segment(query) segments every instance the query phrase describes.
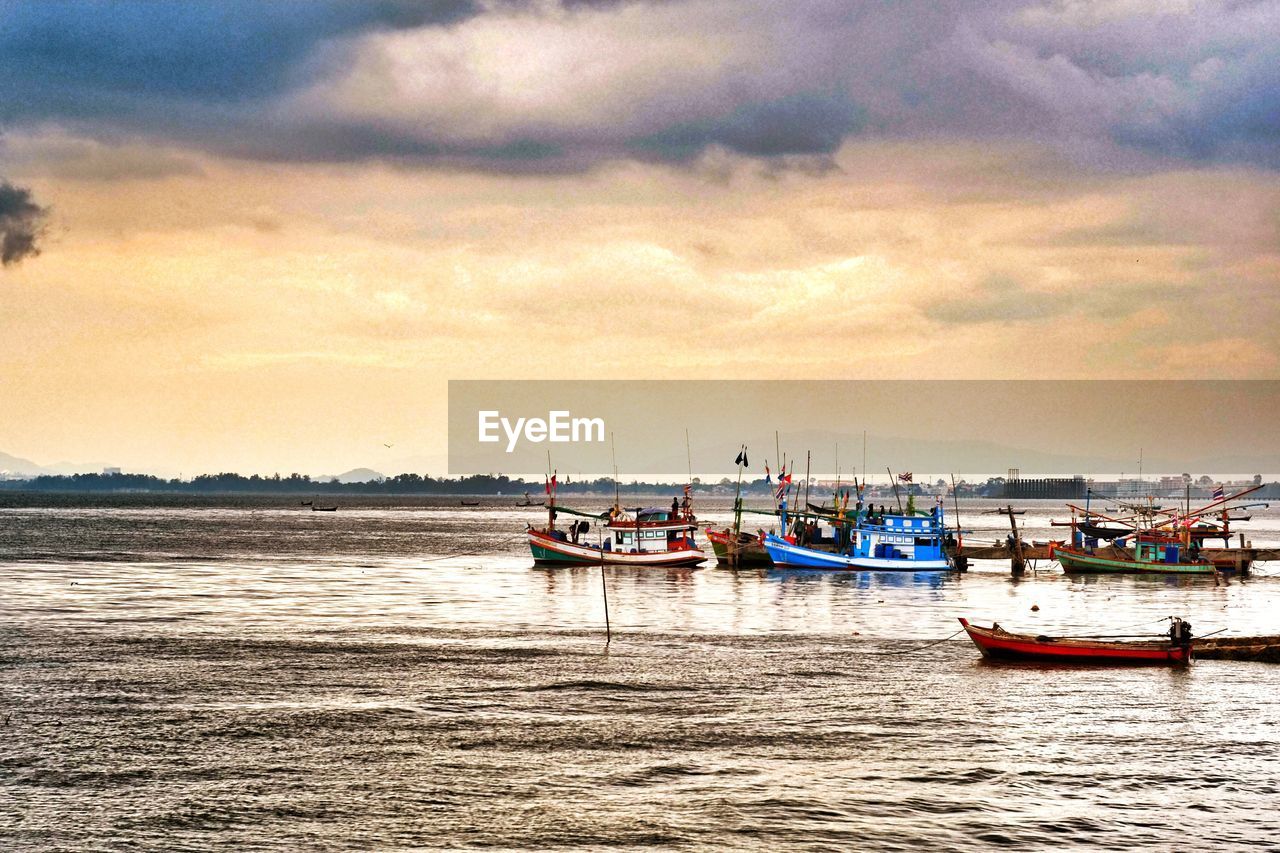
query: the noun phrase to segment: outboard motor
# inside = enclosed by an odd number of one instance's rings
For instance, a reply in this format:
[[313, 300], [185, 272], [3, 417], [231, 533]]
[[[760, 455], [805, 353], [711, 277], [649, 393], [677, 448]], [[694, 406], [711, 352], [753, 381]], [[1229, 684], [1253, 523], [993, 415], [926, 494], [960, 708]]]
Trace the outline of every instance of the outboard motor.
[[1171, 617], [1171, 625], [1169, 631], [1170, 640], [1172, 644], [1180, 646], [1190, 646], [1192, 639], [1192, 627], [1190, 623], [1178, 617]]

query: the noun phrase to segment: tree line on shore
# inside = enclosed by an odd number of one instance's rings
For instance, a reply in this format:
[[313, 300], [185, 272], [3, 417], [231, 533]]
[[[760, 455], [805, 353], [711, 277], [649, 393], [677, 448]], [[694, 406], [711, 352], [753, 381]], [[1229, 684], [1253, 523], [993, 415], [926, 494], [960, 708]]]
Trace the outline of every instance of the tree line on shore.
[[[527, 493], [533, 500], [545, 500], [544, 482], [491, 474], [439, 478], [410, 473], [360, 482], [343, 482], [332, 479], [316, 479], [304, 474], [245, 475], [229, 472], [199, 475], [189, 479], [160, 477], [144, 474], [112, 472], [38, 476], [33, 478], [0, 480], [0, 491], [73, 492], [144, 492], [194, 494], [236, 493], [318, 495], [326, 494], [371, 495], [415, 494], [432, 495], [500, 495], [518, 497]], [[616, 484], [610, 477], [559, 482], [558, 495], [609, 494], [681, 494], [684, 483], [636, 481]], [[959, 481], [957, 489], [961, 497], [1005, 498], [1005, 478], [994, 477], [982, 482]], [[694, 477], [691, 489], [695, 495], [733, 496], [738, 485], [728, 477], [710, 483]], [[755, 497], [771, 495], [775, 484], [762, 478], [742, 481], [741, 494]], [[899, 485], [901, 496], [945, 493], [947, 484], [941, 481], [934, 485], [916, 483]], [[810, 486], [809, 500], [822, 503], [832, 495], [830, 483]], [[1270, 484], [1257, 498], [1280, 497], [1280, 484]], [[893, 494], [882, 484], [872, 484], [871, 496], [876, 499]]]
[[[438, 478], [409, 473], [362, 482], [342, 482], [330, 479], [315, 479], [305, 474], [245, 475], [229, 472], [168, 479], [146, 474], [112, 472], [65, 475], [43, 475], [28, 479], [0, 480], [0, 491], [72, 492], [260, 493], [312, 495], [327, 494], [379, 494], [500, 495], [521, 496], [527, 493], [535, 500], [545, 500], [544, 482], [490, 474]], [[680, 493], [685, 484], [665, 482], [624, 482], [616, 484], [610, 477], [559, 482], [557, 489], [558, 495], [622, 493], [629, 494]], [[691, 488], [695, 494], [733, 495], [736, 482], [726, 477], [713, 483], [694, 478]], [[770, 495], [775, 485], [762, 478], [741, 482], [743, 495]], [[812, 487], [812, 500], [829, 498], [830, 487]], [[973, 495], [984, 495], [986, 483], [970, 485]], [[909, 491], [921, 494], [924, 488], [914, 484], [903, 488], [903, 496]]]

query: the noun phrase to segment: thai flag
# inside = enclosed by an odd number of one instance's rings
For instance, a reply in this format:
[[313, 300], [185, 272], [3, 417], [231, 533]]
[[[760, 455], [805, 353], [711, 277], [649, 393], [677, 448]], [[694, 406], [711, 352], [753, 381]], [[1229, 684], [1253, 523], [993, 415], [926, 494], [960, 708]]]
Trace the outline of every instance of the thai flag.
[[1222, 485], [1218, 484], [1215, 488], [1213, 492], [1213, 500], [1220, 500], [1224, 498], [1224, 490]]
[[766, 474], [766, 484], [772, 484], [770, 469], [766, 461], [764, 468], [765, 467]]
[[898, 474], [898, 479], [903, 482], [907, 483], [911, 483], [913, 480], [913, 474], [910, 472]]

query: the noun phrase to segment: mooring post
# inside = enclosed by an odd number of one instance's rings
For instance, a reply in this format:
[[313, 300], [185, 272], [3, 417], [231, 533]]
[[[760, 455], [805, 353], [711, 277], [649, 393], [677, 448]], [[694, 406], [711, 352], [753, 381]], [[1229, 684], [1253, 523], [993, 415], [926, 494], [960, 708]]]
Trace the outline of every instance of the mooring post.
[[1025, 562], [1020, 535], [1016, 522], [1016, 516], [1011, 505], [1008, 505], [1006, 509], [1011, 525], [1013, 544], [1011, 556], [1011, 576], [1020, 578], [1025, 572]]

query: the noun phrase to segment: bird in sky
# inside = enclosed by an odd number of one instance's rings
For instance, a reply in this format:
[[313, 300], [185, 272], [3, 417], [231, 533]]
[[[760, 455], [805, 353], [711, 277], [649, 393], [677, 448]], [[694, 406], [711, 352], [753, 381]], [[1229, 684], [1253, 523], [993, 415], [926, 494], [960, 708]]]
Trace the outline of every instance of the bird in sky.
[[393, 443], [384, 443], [383, 446], [389, 449], [393, 447]]

